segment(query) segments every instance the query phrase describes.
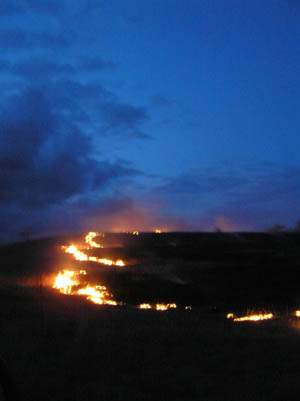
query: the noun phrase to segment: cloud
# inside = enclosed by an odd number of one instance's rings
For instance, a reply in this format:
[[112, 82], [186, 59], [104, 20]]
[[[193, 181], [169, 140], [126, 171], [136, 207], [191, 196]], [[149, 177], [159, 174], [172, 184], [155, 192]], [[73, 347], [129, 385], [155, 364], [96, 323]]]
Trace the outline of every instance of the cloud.
[[9, 16], [19, 14], [30, 11], [37, 13], [52, 15], [56, 15], [62, 12], [64, 9], [63, 1], [57, 1], [45, 0], [41, 1], [37, 0], [1, 0], [0, 5], [0, 16]]
[[159, 94], [155, 94], [151, 99], [151, 103], [155, 106], [160, 107], [169, 107], [169, 106], [173, 105], [174, 102], [170, 100], [164, 96]]
[[300, 190], [299, 180], [300, 166], [280, 166], [273, 164], [259, 163], [255, 165], [250, 164], [233, 167], [224, 166], [200, 170], [192, 170], [169, 180], [163, 185], [153, 190], [151, 196], [161, 198], [175, 214], [185, 216], [191, 228], [196, 229], [213, 229], [217, 226], [225, 230], [239, 229], [244, 230], [263, 229], [275, 223], [293, 224], [300, 217], [300, 208], [299, 204]]
[[71, 42], [67, 39], [66, 35], [62, 35], [46, 32], [32, 32], [25, 30], [16, 28], [14, 29], [0, 29], [0, 45], [4, 52], [10, 50], [17, 50], [32, 51], [37, 49], [42, 50], [50, 49], [54, 51], [56, 49], [65, 47], [70, 45]]
[[30, 89], [21, 95], [12, 98], [9, 105], [3, 111], [0, 121], [0, 166], [2, 173], [0, 177], [1, 194], [0, 199], [2, 206], [8, 203], [13, 204], [30, 209], [50, 206], [54, 204], [64, 202], [76, 195], [91, 191], [101, 191], [113, 181], [123, 177], [135, 175], [137, 171], [119, 163], [113, 163], [104, 160], [100, 161], [93, 158], [90, 138], [79, 130], [70, 126], [68, 131], [61, 131], [60, 121], [58, 116], [53, 111], [48, 100], [41, 91]]
[[6, 17], [18, 13], [19, 9], [19, 8], [16, 3], [12, 0], [2, 0], [0, 3], [0, 16], [2, 16]]
[[28, 11], [28, 7], [29, 8], [36, 13], [46, 14], [51, 15], [56, 15], [61, 14], [64, 10], [65, 9], [63, 1], [43, 0], [44, 1], [36, 0], [23, 0], [24, 2], [24, 8], [25, 6]]
[[86, 72], [98, 72], [104, 70], [115, 70], [117, 66], [117, 64], [111, 61], [104, 58], [98, 56], [93, 58], [88, 57], [81, 60], [80, 65], [79, 63], [81, 70], [82, 70]]
[[21, 77], [26, 80], [37, 79], [43, 80], [60, 79], [65, 76], [66, 84], [71, 82], [71, 79], [75, 80], [75, 75], [86, 74], [95, 72], [99, 72], [103, 70], [112, 70], [117, 66], [113, 62], [99, 58], [95, 59], [81, 60], [78, 62], [67, 62], [54, 60], [43, 56], [35, 56], [31, 57], [27, 57], [21, 58], [14, 62], [9, 61], [8, 59], [2, 58], [0, 61], [0, 72], [13, 76]]
[[134, 136], [138, 136], [147, 137], [140, 129], [140, 125], [146, 122], [150, 118], [148, 113], [144, 107], [136, 106], [127, 103], [123, 103], [118, 101], [108, 101], [101, 104], [100, 112], [102, 116], [104, 124], [103, 127], [107, 133], [114, 132], [118, 134], [124, 133], [128, 135]]

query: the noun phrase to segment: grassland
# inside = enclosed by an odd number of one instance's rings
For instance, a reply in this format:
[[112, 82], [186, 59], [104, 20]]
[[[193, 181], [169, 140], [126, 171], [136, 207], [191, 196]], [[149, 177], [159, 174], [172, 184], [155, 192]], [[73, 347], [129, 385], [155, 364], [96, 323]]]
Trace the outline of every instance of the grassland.
[[[300, 323], [290, 318], [287, 312], [300, 305], [299, 277], [300, 265], [300, 236], [296, 234], [280, 235], [169, 234], [160, 236], [146, 235], [137, 237], [115, 236], [108, 238], [106, 253], [129, 260], [132, 264], [128, 269], [113, 271], [108, 267], [94, 273], [96, 277], [109, 286], [117, 298], [130, 304], [125, 308], [110, 308], [93, 305], [80, 298], [61, 295], [43, 285], [51, 273], [68, 264], [75, 265], [68, 257], [60, 252], [60, 245], [70, 239], [62, 238], [29, 242], [5, 246], [0, 249], [1, 262], [0, 352], [7, 361], [23, 400], [69, 400], [108, 400], [141, 401], [145, 400], [270, 401], [293, 401], [300, 397]], [[223, 317], [228, 310], [242, 311], [248, 308], [267, 308], [279, 313], [279, 319], [259, 324], [231, 324]], [[154, 302], [174, 300], [181, 305], [193, 305], [189, 312], [182, 309], [163, 313], [137, 310], [133, 305], [143, 300]], [[91, 263], [86, 269], [96, 270]]]

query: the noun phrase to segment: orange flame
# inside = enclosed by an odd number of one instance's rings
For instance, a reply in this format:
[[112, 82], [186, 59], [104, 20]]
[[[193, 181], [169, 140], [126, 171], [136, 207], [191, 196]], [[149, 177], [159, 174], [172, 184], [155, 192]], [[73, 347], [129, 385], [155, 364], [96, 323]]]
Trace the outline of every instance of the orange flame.
[[[119, 304], [114, 300], [112, 295], [104, 285], [92, 285], [87, 282], [87, 278], [81, 281], [81, 276], [86, 276], [87, 274], [86, 270], [80, 270], [78, 271], [65, 269], [58, 272], [54, 280], [52, 287], [60, 292], [64, 294], [86, 296], [87, 299], [92, 302], [99, 305], [110, 305], [115, 306]], [[71, 244], [70, 245], [61, 247], [65, 253], [72, 255], [77, 261], [86, 262], [94, 262], [111, 266], [125, 266], [125, 262], [121, 259], [115, 260], [116, 261], [106, 258], [99, 258], [95, 256], [90, 256], [82, 251], [77, 245]], [[143, 303], [138, 306], [139, 309], [152, 309], [158, 311], [165, 311], [177, 308], [176, 303], [159, 303], [152, 305], [147, 303]], [[103, 248], [103, 246], [94, 241], [94, 238], [100, 234], [93, 232], [89, 232], [85, 237], [85, 241], [90, 248]], [[139, 231], [134, 231], [132, 235], [139, 235]]]
[[62, 247], [65, 252], [72, 255], [78, 261], [88, 261], [106, 265], [111, 266], [125, 267], [125, 263], [123, 260], [119, 259], [115, 261], [107, 258], [99, 258], [95, 256], [90, 256], [80, 250], [79, 250], [77, 246], [73, 244], [70, 245], [66, 247], [64, 246]]
[[274, 314], [272, 313], [254, 313], [240, 317], [235, 316], [233, 313], [228, 313], [227, 315], [227, 319], [230, 319], [235, 322], [244, 322], [248, 321], [252, 322], [256, 322], [273, 319], [274, 318]]
[[90, 231], [85, 237], [85, 242], [92, 248], [104, 248], [104, 246], [103, 245], [98, 243], [95, 241], [94, 240], [97, 236], [102, 235], [102, 236], [104, 235], [96, 232]]
[[143, 303], [139, 305], [139, 308], [142, 309], [152, 309], [152, 306], [149, 304], [147, 303]]
[[74, 287], [80, 284], [79, 283], [76, 272], [71, 270], [62, 270], [62, 271], [58, 273], [54, 281], [53, 288], [57, 289], [58, 290], [62, 293], [70, 295], [73, 291], [73, 287]]
[[86, 295], [88, 300], [92, 301], [94, 303], [101, 305], [112, 305], [116, 306], [117, 302], [111, 299], [111, 294], [110, 294], [105, 286], [98, 285], [94, 286], [89, 285], [85, 287], [78, 290], [77, 294], [80, 295]]
[[78, 288], [83, 285], [80, 281], [80, 275], [85, 275], [87, 274], [85, 270], [82, 270], [78, 272], [71, 270], [61, 270], [56, 276], [53, 284], [53, 288], [64, 294], [69, 295], [86, 295], [87, 299], [94, 303], [101, 305], [111, 305], [115, 306], [119, 304], [114, 299], [105, 286], [101, 285], [92, 285], [88, 284], [84, 287]]
[[139, 305], [139, 309], [151, 309], [159, 311], [165, 311], [170, 309], [174, 309], [178, 307], [177, 306], [175, 303], [168, 303], [166, 304], [160, 303], [153, 305], [147, 303], [143, 303]]

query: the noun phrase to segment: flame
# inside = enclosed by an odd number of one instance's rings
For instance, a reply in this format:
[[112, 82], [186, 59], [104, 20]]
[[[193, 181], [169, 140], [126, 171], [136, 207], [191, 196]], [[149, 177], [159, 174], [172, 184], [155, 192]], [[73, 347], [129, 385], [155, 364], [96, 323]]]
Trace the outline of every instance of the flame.
[[117, 302], [111, 299], [111, 295], [108, 291], [106, 287], [102, 285], [98, 285], [94, 286], [89, 285], [85, 287], [78, 290], [77, 293], [79, 295], [86, 295], [88, 300], [89, 300], [94, 303], [101, 305], [112, 305], [116, 306]]
[[72, 255], [78, 261], [89, 261], [93, 262], [110, 266], [114, 266], [123, 267], [125, 266], [125, 262], [123, 260], [119, 259], [115, 261], [107, 258], [99, 258], [95, 256], [90, 256], [80, 250], [79, 250], [77, 246], [73, 244], [70, 245], [66, 247], [64, 246], [62, 247], [65, 252]]
[[160, 311], [164, 311], [170, 309], [177, 308], [177, 305], [174, 303], [170, 303], [172, 304], [156, 304], [156, 310]]
[[[105, 286], [100, 284], [94, 285], [88, 283], [87, 277], [81, 280], [81, 276], [87, 276], [86, 270], [69, 270], [65, 269], [58, 272], [53, 282], [52, 287], [61, 293], [69, 295], [73, 295], [86, 296], [87, 300], [99, 305], [111, 305], [113, 306], [120, 305], [114, 300], [112, 295]], [[99, 258], [95, 256], [90, 256], [82, 251], [77, 245], [72, 244], [62, 247], [65, 253], [72, 255], [77, 261], [84, 262], [94, 262], [111, 266], [125, 266], [125, 262], [121, 259], [113, 260], [106, 258]], [[176, 303], [159, 303], [152, 305], [147, 303], [143, 303], [138, 306], [139, 309], [152, 309], [158, 311], [165, 311], [177, 308]], [[85, 242], [89, 248], [103, 248], [103, 246], [94, 241], [95, 237], [101, 234], [92, 231], [85, 235]], [[132, 235], [139, 235], [139, 231], [133, 231]], [[187, 307], [184, 309], [191, 309], [191, 307]]]
[[89, 256], [78, 249], [75, 245], [72, 244], [66, 247], [63, 247], [66, 253], [73, 255], [76, 260], [81, 261], [87, 261], [89, 260]]
[[296, 317], [300, 317], [300, 310], [297, 310], [293, 312], [293, 315]]
[[85, 237], [85, 242], [92, 248], [101, 248], [105, 247], [103, 245], [98, 243], [95, 240], [94, 242], [95, 237], [102, 235], [103, 237], [103, 234], [91, 231]]
[[84, 287], [82, 287], [82, 283], [80, 281], [80, 276], [88, 274], [85, 270], [81, 270], [78, 272], [71, 270], [61, 270], [56, 276], [53, 284], [53, 288], [64, 294], [69, 295], [85, 295], [87, 299], [94, 303], [101, 305], [111, 305], [115, 306], [119, 304], [114, 299], [106, 287], [102, 285], [92, 285], [88, 284]]
[[152, 306], [150, 304], [146, 303], [143, 303], [139, 305], [139, 309], [152, 309]]
[[79, 281], [76, 277], [77, 275], [75, 271], [69, 270], [61, 270], [63, 271], [59, 272], [55, 278], [54, 282], [53, 287], [54, 288], [58, 290], [62, 293], [70, 295], [72, 293], [73, 287], [79, 285]]
[[178, 307], [177, 306], [175, 303], [168, 303], [166, 304], [160, 303], [153, 305], [147, 303], [143, 303], [138, 306], [140, 310], [141, 309], [153, 309], [159, 311], [165, 311], [170, 309], [174, 309]]
[[243, 322], [248, 321], [255, 322], [273, 319], [274, 318], [274, 314], [272, 313], [255, 313], [247, 315], [240, 317], [235, 316], [233, 313], [228, 313], [227, 315], [227, 319], [230, 319], [235, 322]]
[[161, 234], [162, 232], [162, 230], [157, 228], [157, 230], [156, 228], [154, 232], [157, 234]]

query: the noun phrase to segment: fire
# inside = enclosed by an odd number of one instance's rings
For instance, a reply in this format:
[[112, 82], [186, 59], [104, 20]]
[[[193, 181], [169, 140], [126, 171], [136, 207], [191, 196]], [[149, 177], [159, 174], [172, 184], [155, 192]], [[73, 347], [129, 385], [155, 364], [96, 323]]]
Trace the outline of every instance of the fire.
[[101, 248], [105, 247], [103, 245], [98, 243], [95, 241], [94, 240], [96, 236], [102, 235], [102, 236], [104, 235], [96, 232], [90, 231], [85, 237], [85, 242], [92, 248]]
[[293, 315], [296, 317], [300, 317], [300, 310], [295, 310], [297, 311], [294, 311]]
[[177, 305], [174, 303], [170, 303], [172, 304], [156, 304], [156, 310], [160, 311], [164, 311], [170, 309], [177, 308]]
[[80, 295], [86, 295], [88, 300], [89, 300], [94, 303], [101, 305], [111, 305], [116, 306], [117, 302], [111, 299], [111, 294], [110, 294], [105, 286], [101, 285], [91, 286], [89, 285], [85, 287], [78, 290], [77, 294]]
[[83, 287], [80, 278], [81, 275], [85, 275], [87, 274], [85, 270], [82, 270], [78, 272], [71, 270], [61, 270], [56, 276], [53, 284], [53, 288], [64, 294], [69, 295], [82, 295], [86, 296], [88, 300], [94, 303], [101, 305], [110, 305], [114, 306], [118, 305], [106, 287], [102, 285], [92, 285], [88, 284]]
[[151, 309], [159, 311], [165, 311], [170, 309], [174, 309], [177, 308], [177, 304], [173, 303], [169, 303], [165, 304], [161, 303], [156, 303], [158, 304], [152, 305], [147, 303], [143, 303], [139, 305], [139, 309]]
[[80, 250], [79, 250], [77, 246], [73, 244], [70, 245], [66, 247], [62, 247], [66, 253], [73, 255], [74, 258], [78, 261], [88, 261], [106, 265], [111, 266], [125, 267], [125, 263], [123, 260], [119, 259], [115, 261], [107, 258], [99, 258], [94, 256], [90, 256]]
[[157, 234], [161, 234], [162, 232], [162, 230], [157, 228], [156, 230], [155, 228], [155, 233]]
[[[110, 305], [114, 306], [119, 305], [113, 298], [113, 296], [105, 286], [98, 284], [94, 285], [88, 282], [87, 274], [87, 270], [69, 270], [65, 269], [58, 272], [52, 285], [53, 288], [64, 294], [69, 295], [85, 296], [87, 300], [99, 305]], [[82, 251], [82, 249], [99, 248], [103, 248], [103, 245], [99, 244], [94, 239], [101, 234], [91, 231], [85, 237], [85, 242], [88, 246], [82, 246], [80, 247], [74, 244], [62, 247], [65, 253], [72, 255], [77, 261], [84, 262], [93, 262], [110, 266], [117, 266], [121, 267], [125, 266], [125, 262], [121, 259], [113, 260], [106, 258], [100, 258], [96, 256], [91, 256]], [[150, 309], [158, 311], [165, 311], [177, 308], [176, 303], [161, 303], [153, 304], [143, 303], [137, 306], [140, 309]], [[132, 235], [139, 235], [139, 231], [134, 231]], [[186, 307], [186, 309], [190, 309], [192, 307]]]
[[146, 303], [143, 303], [139, 305], [139, 309], [152, 309], [152, 306], [150, 304]]
[[78, 249], [75, 245], [72, 244], [66, 247], [63, 247], [66, 253], [73, 255], [76, 260], [81, 261], [87, 261], [89, 260], [89, 256]]
[[79, 282], [76, 276], [77, 276], [76, 272], [71, 270], [62, 270], [62, 271], [58, 273], [54, 281], [53, 288], [57, 289], [58, 290], [62, 293], [70, 295], [72, 293], [73, 287], [79, 285]]
[[274, 318], [274, 314], [272, 313], [254, 313], [240, 317], [238, 317], [232, 313], [228, 313], [227, 315], [227, 319], [231, 319], [234, 322], [244, 322], [248, 321], [252, 322], [256, 322], [273, 319]]

